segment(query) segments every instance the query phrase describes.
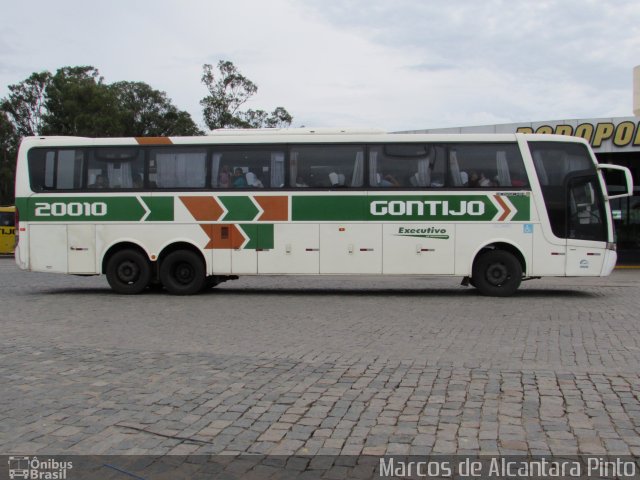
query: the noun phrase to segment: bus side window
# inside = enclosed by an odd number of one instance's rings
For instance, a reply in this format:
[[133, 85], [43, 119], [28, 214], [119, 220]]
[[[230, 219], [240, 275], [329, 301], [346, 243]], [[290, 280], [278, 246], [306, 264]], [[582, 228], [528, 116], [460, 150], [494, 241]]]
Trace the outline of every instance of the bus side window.
[[448, 145], [448, 178], [450, 187], [469, 188], [525, 187], [529, 185], [524, 166], [523, 160], [518, 147], [515, 143], [460, 143]]
[[364, 178], [364, 148], [359, 145], [297, 145], [291, 147], [290, 156], [290, 188], [335, 188], [362, 187]]
[[14, 225], [14, 215], [15, 214], [11, 213], [0, 212], [0, 226], [9, 227], [13, 227]]
[[83, 184], [84, 160], [84, 151], [80, 149], [58, 149], [54, 150], [32, 149], [28, 155], [30, 183], [33, 191], [58, 190], [78, 190], [82, 188]]
[[192, 148], [186, 147], [174, 147], [159, 148], [151, 150], [149, 157], [149, 183], [153, 188], [164, 189], [175, 189], [179, 188], [192, 189], [200, 189], [205, 188], [207, 175], [207, 148], [197, 147]]
[[89, 155], [88, 168], [88, 179], [87, 188], [92, 189], [138, 189], [143, 187], [144, 164], [142, 149], [134, 147], [103, 147], [93, 149]]
[[211, 187], [225, 189], [229, 188], [244, 189], [280, 188], [284, 187], [285, 161], [285, 151], [278, 147], [258, 146], [254, 147], [248, 146], [239, 147], [229, 146], [227, 147], [217, 147], [212, 156], [211, 167]]
[[431, 188], [444, 186], [444, 162], [442, 158], [443, 149], [437, 145], [414, 144], [389, 144], [372, 146], [369, 151], [369, 183], [371, 187], [390, 188], [402, 187], [407, 188]]

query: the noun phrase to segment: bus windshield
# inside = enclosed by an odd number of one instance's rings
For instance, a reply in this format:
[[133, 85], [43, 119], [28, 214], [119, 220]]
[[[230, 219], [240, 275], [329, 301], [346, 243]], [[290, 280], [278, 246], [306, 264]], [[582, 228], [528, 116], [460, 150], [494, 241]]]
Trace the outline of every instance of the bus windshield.
[[604, 210], [604, 201], [595, 166], [586, 147], [581, 144], [550, 142], [529, 142], [530, 149], [553, 233], [560, 238], [606, 241], [607, 233]]

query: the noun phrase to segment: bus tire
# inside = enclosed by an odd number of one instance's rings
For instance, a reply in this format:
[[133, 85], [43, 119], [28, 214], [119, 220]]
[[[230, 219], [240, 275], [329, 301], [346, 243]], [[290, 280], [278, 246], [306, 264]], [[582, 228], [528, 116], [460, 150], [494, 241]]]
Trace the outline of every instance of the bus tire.
[[176, 295], [192, 295], [201, 291], [204, 285], [206, 273], [204, 263], [198, 254], [188, 250], [178, 250], [169, 254], [162, 262], [160, 266], [160, 278], [161, 282], [169, 293]]
[[107, 281], [112, 289], [116, 292], [122, 294], [139, 294], [148, 286], [151, 279], [151, 267], [149, 262], [145, 255], [138, 251], [130, 249], [126, 249], [117, 252], [110, 257], [107, 263], [106, 270]]
[[514, 294], [520, 285], [522, 278], [522, 267], [518, 259], [512, 253], [502, 250], [491, 250], [480, 255], [474, 263], [472, 274], [473, 283], [480, 293], [487, 296], [504, 297]]

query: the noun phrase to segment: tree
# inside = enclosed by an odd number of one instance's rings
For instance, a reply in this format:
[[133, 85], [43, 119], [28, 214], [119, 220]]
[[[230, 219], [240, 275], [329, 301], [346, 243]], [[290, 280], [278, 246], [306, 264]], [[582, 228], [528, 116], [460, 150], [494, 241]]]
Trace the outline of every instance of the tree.
[[20, 83], [8, 86], [9, 93], [8, 97], [0, 101], [0, 203], [9, 204], [14, 202], [14, 185], [17, 150], [21, 137], [39, 135], [42, 129], [43, 117], [46, 111], [44, 103], [46, 88], [51, 78], [51, 74], [46, 71], [31, 74], [32, 75]]
[[16, 133], [20, 136], [29, 136], [40, 135], [42, 130], [43, 118], [46, 112], [45, 103], [45, 91], [51, 80], [51, 73], [47, 71], [35, 72], [29, 77], [20, 83], [7, 86], [10, 93], [8, 97], [1, 102], [1, 108], [7, 115], [7, 120], [11, 122]]
[[245, 112], [240, 112], [238, 115], [242, 122], [244, 128], [277, 128], [288, 127], [294, 118], [282, 107], [278, 107], [270, 114], [262, 110], [252, 110], [250, 109]]
[[124, 81], [111, 84], [106, 84], [96, 68], [90, 66], [66, 67], [59, 69], [52, 78], [46, 91], [46, 111], [43, 134], [90, 136], [88, 137], [197, 135], [202, 133], [186, 111], [182, 111], [173, 105], [165, 93], [154, 89], [146, 83]]
[[15, 161], [19, 139], [13, 124], [6, 113], [0, 111], [0, 204], [12, 204], [14, 200]]
[[207, 64], [203, 65], [203, 71], [202, 82], [209, 91], [209, 95], [203, 98], [200, 103], [203, 108], [203, 114], [206, 125], [211, 129], [224, 128], [250, 128], [273, 127], [285, 127], [290, 125], [293, 118], [283, 107], [277, 107], [273, 112], [268, 113], [263, 110], [252, 110], [240, 111], [241, 107], [253, 96], [257, 93], [258, 86], [241, 74], [231, 61], [219, 61], [217, 67], [218, 72], [214, 73], [213, 65]]
[[51, 80], [46, 90], [46, 97], [45, 106], [47, 111], [44, 116], [43, 135], [73, 135], [93, 137], [106, 136], [120, 136], [122, 131], [120, 114], [115, 93], [104, 82], [97, 69], [90, 66], [80, 66], [78, 67], [65, 67], [58, 70]]
[[146, 83], [121, 81], [113, 84], [109, 87], [114, 91], [117, 102], [121, 110], [122, 136], [153, 136], [202, 135], [201, 131], [193, 121], [189, 113], [185, 111], [178, 110], [164, 92], [154, 89]]

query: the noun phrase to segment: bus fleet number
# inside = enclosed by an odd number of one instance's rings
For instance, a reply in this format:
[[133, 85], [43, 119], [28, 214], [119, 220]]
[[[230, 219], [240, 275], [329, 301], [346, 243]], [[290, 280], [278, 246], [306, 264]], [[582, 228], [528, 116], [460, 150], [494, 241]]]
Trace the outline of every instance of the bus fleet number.
[[68, 203], [58, 202], [51, 203], [37, 202], [35, 204], [35, 216], [43, 217], [47, 217], [51, 216], [56, 217], [71, 216], [69, 217], [92, 216], [105, 216], [107, 212], [107, 205], [103, 202], [95, 202], [91, 203], [87, 202], [72, 202]]

